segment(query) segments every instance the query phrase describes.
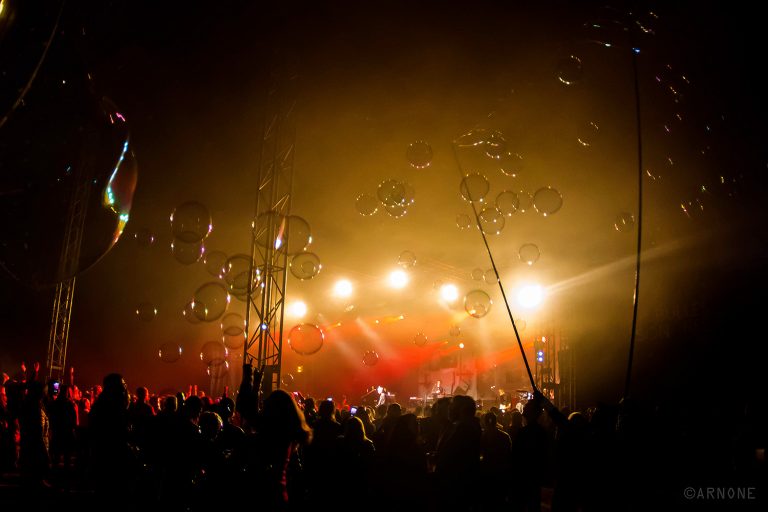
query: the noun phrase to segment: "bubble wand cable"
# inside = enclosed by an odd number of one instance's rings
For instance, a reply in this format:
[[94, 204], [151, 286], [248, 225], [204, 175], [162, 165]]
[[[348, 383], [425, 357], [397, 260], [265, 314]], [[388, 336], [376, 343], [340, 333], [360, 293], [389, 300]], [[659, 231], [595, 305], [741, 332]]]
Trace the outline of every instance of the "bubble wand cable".
[[634, 84], [637, 143], [637, 157], [638, 167], [637, 171], [638, 185], [637, 230], [636, 262], [633, 301], [633, 312], [630, 342], [626, 376], [625, 380], [624, 397], [629, 397], [637, 323], [639, 289], [640, 279], [642, 239], [643, 174], [641, 114], [637, 56], [640, 48], [635, 48], [632, 42], [632, 29], [630, 25], [630, 45], [632, 53], [632, 64]]
[[[523, 360], [532, 388], [534, 392], [538, 391], [525, 353], [522, 344], [504, 288], [502, 283], [485, 233], [482, 228], [477, 210], [471, 196], [469, 201], [473, 212], [477, 228], [481, 234], [486, 250], [488, 255], [508, 313]], [[456, 141], [454, 140], [451, 145], [454, 158], [458, 169], [463, 179], [464, 175], [457, 151]]]

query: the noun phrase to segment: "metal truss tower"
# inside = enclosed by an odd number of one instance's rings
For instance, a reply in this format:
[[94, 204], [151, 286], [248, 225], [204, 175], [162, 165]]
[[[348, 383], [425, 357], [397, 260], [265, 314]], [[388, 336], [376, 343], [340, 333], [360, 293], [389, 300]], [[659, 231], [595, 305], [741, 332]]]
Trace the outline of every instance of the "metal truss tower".
[[262, 132], [258, 160], [258, 174], [255, 213], [251, 226], [251, 267], [249, 272], [243, 361], [264, 369], [262, 388], [267, 392], [280, 387], [283, 340], [283, 326], [287, 279], [290, 228], [289, 219], [291, 208], [295, 135], [296, 75], [282, 66], [274, 66], [269, 79], [264, 106]]

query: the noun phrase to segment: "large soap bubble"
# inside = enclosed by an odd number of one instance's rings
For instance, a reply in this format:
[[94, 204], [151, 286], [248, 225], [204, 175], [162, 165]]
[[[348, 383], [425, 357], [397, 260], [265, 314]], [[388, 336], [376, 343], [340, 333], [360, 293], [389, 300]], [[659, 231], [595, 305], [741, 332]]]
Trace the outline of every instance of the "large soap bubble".
[[485, 151], [487, 156], [494, 159], [500, 159], [507, 153], [506, 148], [507, 147], [506, 140], [500, 131], [493, 131], [485, 141]]
[[229, 356], [229, 351], [221, 341], [214, 340], [203, 343], [199, 357], [202, 362], [207, 365], [223, 363]]
[[381, 182], [377, 190], [377, 196], [381, 203], [387, 206], [404, 206], [406, 203], [406, 190], [404, 184], [394, 179], [389, 179]]
[[138, 230], [134, 234], [134, 239], [136, 243], [139, 248], [146, 249], [152, 246], [155, 242], [156, 238], [153, 232], [147, 228], [143, 228]]
[[191, 265], [196, 263], [202, 259], [205, 249], [203, 241], [190, 242], [186, 242], [176, 239], [171, 242], [171, 251], [175, 260], [180, 263], [186, 265]]
[[488, 294], [481, 290], [475, 290], [468, 292], [464, 299], [464, 306], [467, 313], [474, 318], [481, 318], [488, 314], [492, 305], [492, 301]]
[[417, 260], [415, 254], [411, 251], [405, 251], [402, 252], [399, 256], [398, 261], [398, 265], [406, 269], [410, 268], [415, 266]]
[[501, 211], [495, 207], [486, 207], [478, 215], [478, 217], [482, 231], [486, 234], [492, 234], [499, 235], [505, 226], [505, 218]]
[[628, 232], [633, 230], [635, 221], [633, 215], [626, 212], [621, 212], [616, 218], [614, 223], [614, 227], [617, 231], [622, 232]]
[[199, 320], [208, 322], [217, 320], [225, 313], [230, 302], [230, 296], [225, 286], [219, 282], [210, 282], [201, 286], [195, 291], [193, 304], [192, 308], [195, 315]]
[[418, 332], [414, 337], [413, 341], [416, 346], [419, 347], [423, 347], [427, 344], [428, 340], [426, 336], [422, 332]]
[[153, 320], [157, 317], [158, 309], [152, 304], [147, 302], [143, 302], [138, 305], [135, 311], [136, 314], [139, 319], [146, 322], [149, 322]]
[[422, 169], [427, 167], [431, 164], [433, 153], [431, 146], [427, 143], [423, 141], [416, 141], [408, 146], [406, 153], [406, 157], [411, 166], [417, 169]]
[[379, 354], [373, 350], [369, 350], [364, 353], [362, 361], [364, 365], [370, 367], [374, 366], [378, 363], [379, 359]]
[[523, 168], [523, 157], [517, 153], [508, 152], [503, 154], [499, 159], [499, 168], [504, 175], [511, 177], [518, 177]]
[[179, 360], [182, 354], [182, 347], [175, 343], [171, 343], [170, 342], [162, 344], [158, 350], [158, 356], [161, 361], [165, 363], [171, 363], [175, 362]]
[[518, 253], [520, 260], [524, 262], [530, 266], [538, 260], [540, 256], [540, 252], [538, 246], [534, 244], [525, 244], [520, 247]]
[[[24, 108], [15, 112], [3, 126], [0, 141], [0, 219], [6, 220], [0, 234], [0, 266], [16, 279], [35, 288], [44, 288], [71, 278], [93, 265], [116, 244], [129, 218], [138, 172], [125, 118], [108, 99], [96, 100], [84, 78], [73, 66], [73, 70], [63, 69], [43, 80], [37, 79], [34, 83], [45, 87], [27, 93]], [[0, 15], [0, 26], [10, 12]]]
[[206, 271], [211, 275], [218, 278], [224, 277], [226, 270], [225, 271], [228, 258], [224, 252], [220, 251], [211, 251], [204, 254], [204, 263]]
[[173, 236], [177, 239], [187, 243], [200, 242], [208, 236], [212, 229], [212, 222], [210, 214], [208, 210], [202, 203], [195, 201], [188, 201], [176, 207], [170, 217]]
[[[228, 258], [224, 266], [224, 280], [227, 284], [230, 291], [235, 295], [242, 294], [247, 294], [248, 288], [248, 282], [250, 274], [251, 257], [241, 253], [232, 256]], [[254, 272], [254, 279], [257, 283], [259, 279], [259, 273], [257, 268]]]
[[573, 85], [581, 80], [583, 72], [581, 59], [573, 55], [570, 55], [559, 60], [557, 67], [557, 77], [560, 82], [566, 85]]
[[496, 273], [493, 268], [486, 270], [483, 276], [484, 281], [488, 284], [490, 285], [494, 285], [498, 283], [498, 279], [497, 278]]
[[221, 329], [223, 334], [229, 336], [234, 336], [241, 335], [245, 328], [245, 321], [239, 313], [232, 312], [224, 314], [221, 320]]
[[189, 301], [185, 306], [182, 312], [183, 317], [190, 323], [194, 325], [194, 324], [198, 324], [202, 321], [194, 314], [194, 301]]
[[545, 217], [555, 213], [562, 207], [563, 201], [561, 194], [555, 189], [549, 186], [541, 188], [535, 192], [533, 199], [535, 209]]
[[460, 184], [460, 193], [465, 200], [472, 202], [482, 202], [490, 189], [489, 181], [482, 175], [478, 173], [474, 173], [468, 175], [463, 178]]
[[312, 239], [310, 227], [307, 221], [301, 217], [295, 215], [291, 215], [285, 218], [285, 222], [278, 234], [275, 244], [275, 249], [280, 249], [285, 243], [285, 239], [287, 235], [286, 253], [289, 255], [297, 254], [305, 250], [311, 243]]
[[515, 192], [509, 191], [502, 191], [496, 198], [496, 207], [504, 216], [510, 217], [518, 210], [520, 203], [518, 196]]
[[518, 198], [518, 211], [523, 213], [529, 210], [533, 207], [533, 197], [529, 192], [521, 191], [517, 194]]
[[459, 228], [463, 230], [468, 228], [472, 225], [471, 220], [469, 216], [465, 214], [458, 214], [456, 218], [456, 223]]
[[460, 336], [461, 332], [461, 330], [459, 326], [455, 324], [451, 326], [449, 330], [449, 334], [450, 336], [455, 338]]
[[593, 121], [591, 121], [579, 127], [577, 131], [577, 140], [580, 145], [584, 147], [589, 147], [593, 145], [599, 134], [599, 127], [597, 123]]
[[472, 279], [478, 281], [482, 280], [484, 274], [482, 269], [480, 268], [475, 268], [471, 271], [471, 275], [470, 273]]
[[322, 265], [319, 258], [316, 254], [308, 252], [300, 253], [293, 257], [290, 263], [290, 271], [293, 276], [301, 280], [306, 280], [311, 279], [318, 275], [322, 268]]
[[229, 361], [225, 360], [218, 363], [213, 363], [209, 364], [206, 371], [208, 376], [209, 376], [213, 379], [220, 379], [224, 377], [228, 374], [230, 369], [230, 365]]
[[225, 346], [230, 350], [236, 350], [242, 348], [245, 342], [245, 335], [244, 331], [236, 335], [232, 335], [222, 334], [222, 340]]
[[377, 212], [380, 203], [373, 195], [364, 193], [358, 196], [355, 202], [355, 207], [358, 213], [364, 216], [369, 216], [373, 215]]
[[289, 333], [288, 338], [288, 344], [296, 353], [305, 356], [315, 354], [322, 348], [324, 340], [324, 334], [320, 328], [313, 324], [304, 323], [294, 326]]

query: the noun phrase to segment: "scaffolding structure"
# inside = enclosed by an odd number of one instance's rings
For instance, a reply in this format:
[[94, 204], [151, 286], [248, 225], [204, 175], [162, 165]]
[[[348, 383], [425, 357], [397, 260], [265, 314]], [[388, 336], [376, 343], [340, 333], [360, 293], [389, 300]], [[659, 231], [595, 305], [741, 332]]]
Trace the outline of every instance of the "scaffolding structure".
[[245, 338], [243, 362], [263, 370], [262, 389], [267, 392], [280, 387], [283, 343], [283, 327], [291, 228], [290, 224], [295, 136], [296, 75], [283, 66], [273, 66], [273, 71], [268, 80], [258, 160], [258, 175], [254, 218], [251, 224], [251, 247], [245, 323]]

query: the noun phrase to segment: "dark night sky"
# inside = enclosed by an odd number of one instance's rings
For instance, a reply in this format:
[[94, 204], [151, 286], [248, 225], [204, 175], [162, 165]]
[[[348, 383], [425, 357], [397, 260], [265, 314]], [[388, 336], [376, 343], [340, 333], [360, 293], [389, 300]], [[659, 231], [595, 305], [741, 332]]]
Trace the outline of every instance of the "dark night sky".
[[[168, 215], [183, 201], [198, 200], [210, 209], [214, 226], [205, 248], [232, 254], [247, 251], [265, 59], [277, 48], [295, 64], [299, 79], [293, 211], [312, 225], [313, 249], [322, 258], [323, 272], [311, 282], [289, 281], [289, 296], [307, 301], [311, 317], [349, 326], [329, 334], [323, 352], [301, 359], [286, 349], [286, 370], [301, 364], [314, 368], [315, 391], [354, 393], [382, 380], [399, 381], [402, 393], [411, 393], [416, 381], [412, 366], [420, 357], [410, 341], [417, 331], [442, 341], [459, 311], [436, 307], [432, 282], [454, 280], [463, 292], [480, 287], [492, 296], [495, 308], [484, 320], [462, 319], [462, 333], [479, 361], [516, 350], [498, 290], [472, 281], [471, 269], [490, 267], [479, 234], [457, 229], [455, 215], [471, 211], [458, 195], [459, 174], [451, 155], [450, 140], [476, 127], [503, 130], [511, 150], [524, 156], [525, 168], [514, 181], [488, 168], [492, 195], [506, 188], [533, 191], [548, 184], [563, 193], [563, 209], [545, 220], [533, 212], [517, 213], [490, 243], [506, 286], [535, 278], [552, 291], [541, 313], [520, 313], [529, 323], [523, 342], [550, 328], [575, 345], [579, 401], [616, 400], [621, 396], [631, 321], [635, 233], [617, 233], [612, 224], [619, 212], [636, 212], [637, 158], [631, 54], [616, 31], [583, 29], [587, 21], [611, 22], [619, 15], [596, 2], [487, 2], [292, 2], [280, 8], [249, 7], [247, 2], [93, 2], [82, 9], [86, 32], [82, 52], [98, 92], [113, 99], [127, 118], [140, 174], [130, 219], [121, 240], [99, 263], [78, 277], [69, 358], [88, 384], [110, 371], [123, 371], [132, 387], [144, 381], [157, 389], [205, 383], [203, 367], [188, 359], [169, 365], [156, 361], [157, 346], [173, 340], [192, 356], [203, 342], [217, 337], [217, 324], [191, 326], [179, 312], [197, 286], [212, 279], [200, 265], [182, 266], [171, 257]], [[765, 102], [761, 78], [765, 47], [756, 20], [733, 3], [666, 2], [632, 9], [656, 33], [640, 37], [638, 63], [643, 130], [643, 166], [657, 179], [645, 179], [644, 248], [635, 383], [637, 394], [654, 397], [672, 386], [676, 394], [696, 389], [709, 400], [759, 386], [758, 367], [764, 356], [760, 292], [765, 289]], [[0, 283], [0, 368], [10, 374], [22, 358], [44, 360], [52, 299], [50, 290], [37, 291], [3, 274]], [[409, 181], [417, 192], [412, 212], [402, 219], [357, 216], [353, 199], [389, 177]], [[418, 255], [410, 287], [401, 296], [381, 288], [380, 281], [406, 249]], [[431, 167], [417, 172], [403, 157], [408, 143], [429, 140], [435, 154]], [[353, 316], [326, 294], [339, 276], [358, 284]], [[557, 81], [558, 61], [569, 54], [581, 58], [584, 73], [572, 87]], [[542, 259], [528, 269], [517, 261], [517, 247], [530, 241], [540, 246]], [[577, 135], [590, 120], [600, 125], [600, 135], [588, 149], [578, 145]], [[401, 313], [407, 320], [372, 333], [359, 325]], [[154, 303], [160, 312], [153, 322], [138, 322], [133, 311], [140, 302]], [[132, 234], [149, 228], [158, 239], [150, 251], [138, 248]], [[372, 347], [383, 357], [375, 368], [361, 367], [360, 356]], [[686, 216], [679, 204], [704, 204], [704, 210]], [[490, 166], [467, 155], [463, 166]], [[518, 355], [510, 362], [517, 378], [522, 372]], [[595, 37], [615, 41], [612, 49], [595, 43]]]

